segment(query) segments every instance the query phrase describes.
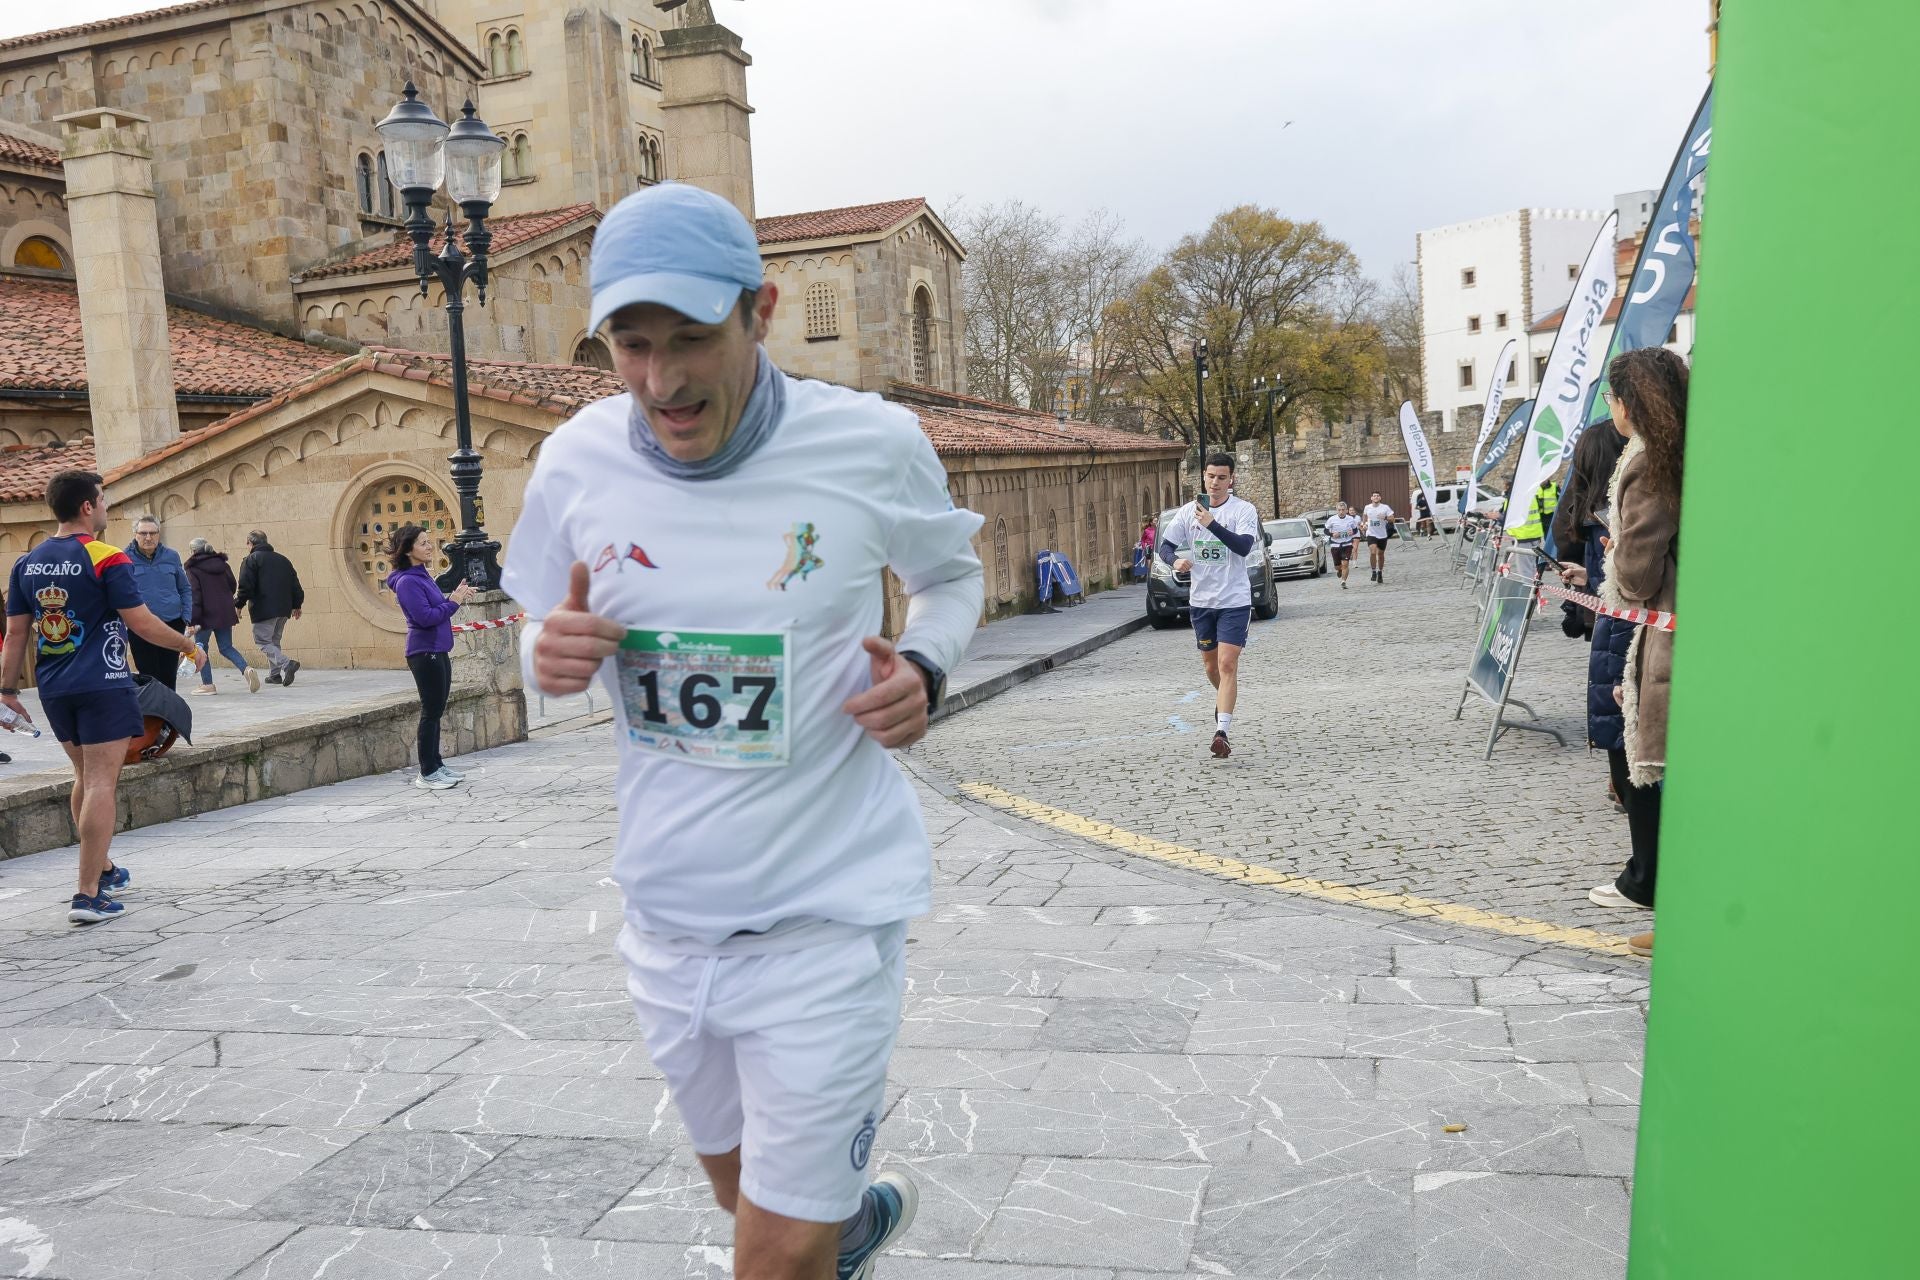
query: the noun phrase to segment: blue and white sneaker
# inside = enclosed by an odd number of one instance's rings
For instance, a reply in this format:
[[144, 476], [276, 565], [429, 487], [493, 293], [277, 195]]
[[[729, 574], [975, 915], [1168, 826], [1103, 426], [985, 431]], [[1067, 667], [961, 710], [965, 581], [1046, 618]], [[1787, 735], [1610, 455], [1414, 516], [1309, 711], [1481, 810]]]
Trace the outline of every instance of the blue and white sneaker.
[[131, 878], [130, 873], [124, 866], [112, 865], [100, 878], [97, 893], [103, 895], [111, 891], [117, 891], [128, 887]]
[[919, 1196], [916, 1186], [902, 1173], [890, 1171], [880, 1175], [867, 1189], [866, 1195], [873, 1206], [879, 1227], [866, 1245], [838, 1255], [836, 1280], [872, 1280], [877, 1256], [910, 1226], [917, 1212]]
[[125, 913], [125, 906], [103, 895], [88, 896], [83, 894], [73, 895], [69, 912], [69, 922], [77, 924], [91, 924], [113, 919]]
[[443, 763], [437, 774], [456, 782], [463, 782], [467, 779], [464, 774], [457, 771]]

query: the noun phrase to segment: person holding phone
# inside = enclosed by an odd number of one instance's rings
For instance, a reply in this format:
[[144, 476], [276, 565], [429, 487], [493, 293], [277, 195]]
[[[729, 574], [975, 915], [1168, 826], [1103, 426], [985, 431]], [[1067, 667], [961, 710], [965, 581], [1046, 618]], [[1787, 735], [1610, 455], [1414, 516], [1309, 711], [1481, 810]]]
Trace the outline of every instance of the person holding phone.
[[[1232, 454], [1218, 453], [1208, 456], [1203, 472], [1204, 488], [1193, 502], [1180, 509], [1162, 535], [1159, 556], [1178, 572], [1190, 573], [1189, 608], [1196, 640], [1208, 680], [1216, 690], [1216, 730], [1210, 746], [1213, 757], [1225, 759], [1231, 754], [1229, 735], [1236, 704], [1239, 657], [1248, 639], [1252, 599], [1246, 560], [1261, 542], [1260, 516], [1252, 504], [1232, 495], [1235, 462]], [[1179, 556], [1182, 546], [1191, 546], [1191, 555]]]
[[396, 568], [386, 579], [409, 625], [405, 659], [414, 677], [421, 704], [417, 735], [419, 773], [412, 784], [419, 789], [447, 789], [465, 780], [464, 776], [446, 766], [440, 752], [441, 725], [451, 691], [452, 616], [473, 598], [475, 591], [464, 579], [449, 593], [443, 593], [427, 570], [436, 546], [422, 526], [410, 524], [394, 529], [389, 542], [389, 560]]

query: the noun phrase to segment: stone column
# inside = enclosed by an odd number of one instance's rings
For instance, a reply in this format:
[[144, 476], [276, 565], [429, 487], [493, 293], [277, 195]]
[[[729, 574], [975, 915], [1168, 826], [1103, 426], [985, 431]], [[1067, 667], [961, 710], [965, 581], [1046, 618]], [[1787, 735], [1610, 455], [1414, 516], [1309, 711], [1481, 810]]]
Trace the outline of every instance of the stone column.
[[746, 69], [752, 63], [738, 35], [716, 22], [664, 31], [660, 59], [664, 89], [662, 104], [667, 134], [666, 176], [704, 188], [730, 201], [751, 221], [755, 216], [749, 116], [754, 112], [747, 98]]
[[160, 255], [147, 118], [114, 109], [90, 108], [56, 117], [63, 130], [63, 160], [97, 464], [102, 474], [179, 439], [179, 430]]
[[[455, 697], [464, 687], [482, 687], [490, 696], [484, 700], [486, 723], [469, 724], [456, 717], [453, 744], [458, 751], [525, 740], [527, 729], [527, 711], [519, 655], [523, 627], [513, 626], [456, 634], [451, 659]], [[503, 591], [481, 592], [456, 615], [456, 623], [500, 619], [522, 611], [520, 606]], [[468, 732], [474, 735], [470, 742], [464, 735]]]

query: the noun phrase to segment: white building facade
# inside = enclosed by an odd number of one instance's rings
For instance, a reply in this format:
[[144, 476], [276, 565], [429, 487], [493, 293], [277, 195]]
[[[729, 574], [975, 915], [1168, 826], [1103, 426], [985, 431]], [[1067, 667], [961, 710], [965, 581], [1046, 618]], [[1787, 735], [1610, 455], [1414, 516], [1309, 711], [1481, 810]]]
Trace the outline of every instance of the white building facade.
[[1518, 339], [1518, 351], [1507, 383], [1506, 398], [1514, 402], [1534, 394], [1538, 382], [1533, 361], [1528, 358], [1530, 332], [1539, 316], [1565, 305], [1594, 237], [1605, 217], [1604, 212], [1530, 208], [1512, 211], [1418, 233], [1416, 262], [1420, 287], [1424, 410], [1442, 413], [1442, 431], [1477, 430], [1494, 363], [1507, 340]]

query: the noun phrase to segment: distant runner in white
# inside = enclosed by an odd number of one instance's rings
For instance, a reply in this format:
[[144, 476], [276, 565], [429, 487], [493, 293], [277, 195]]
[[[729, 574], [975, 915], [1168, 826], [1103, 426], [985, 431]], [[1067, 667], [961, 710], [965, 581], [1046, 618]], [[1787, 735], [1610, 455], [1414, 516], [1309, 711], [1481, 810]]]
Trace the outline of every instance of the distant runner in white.
[[1371, 580], [1375, 583], [1383, 583], [1386, 549], [1393, 535], [1394, 509], [1383, 501], [1380, 493], [1373, 491], [1369, 502], [1362, 510], [1365, 537], [1370, 550]]
[[[919, 1196], [903, 1174], [868, 1177], [904, 984], [905, 921], [930, 909], [930, 850], [915, 796], [886, 751], [919, 740], [983, 608], [982, 569], [969, 543], [982, 519], [950, 504], [942, 465], [911, 412], [872, 395], [781, 374], [762, 350], [778, 294], [764, 279], [754, 230], [728, 202], [691, 186], [664, 183], [621, 200], [597, 229], [591, 258], [591, 330], [608, 327], [616, 372], [631, 391], [586, 407], [545, 442], [510, 541], [504, 585], [530, 612], [522, 653], [529, 684], [557, 697], [603, 682], [617, 709], [619, 836], [612, 867], [627, 904], [619, 945], [648, 1052], [663, 1073], [720, 1206], [736, 1215], [734, 1274], [759, 1280], [862, 1280], [913, 1218]], [[893, 569], [911, 597], [899, 649], [880, 638], [884, 569]]]
[[[1247, 642], [1252, 598], [1246, 560], [1261, 540], [1260, 516], [1252, 504], [1231, 495], [1235, 461], [1230, 453], [1208, 455], [1203, 472], [1204, 490], [1194, 501], [1181, 508], [1162, 535], [1159, 555], [1177, 571], [1190, 573], [1189, 613], [1206, 674], [1216, 691], [1216, 730], [1209, 749], [1217, 759], [1230, 756], [1229, 733], [1237, 700], [1237, 673], [1240, 654]], [[1191, 556], [1178, 556], [1179, 548], [1191, 546]]]

